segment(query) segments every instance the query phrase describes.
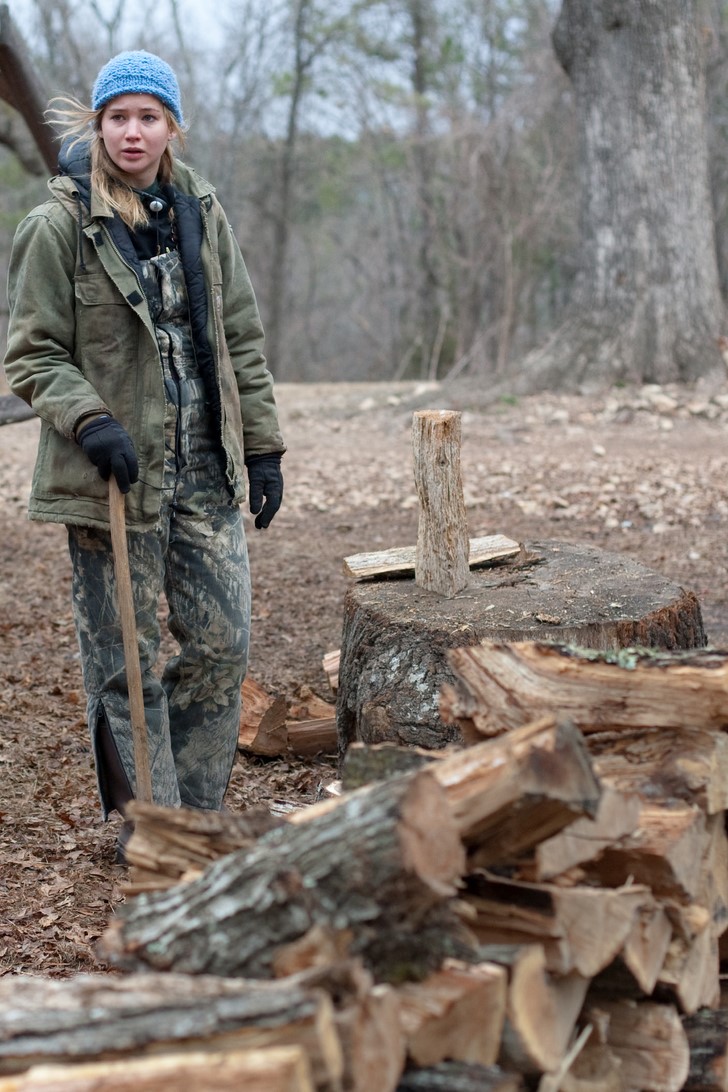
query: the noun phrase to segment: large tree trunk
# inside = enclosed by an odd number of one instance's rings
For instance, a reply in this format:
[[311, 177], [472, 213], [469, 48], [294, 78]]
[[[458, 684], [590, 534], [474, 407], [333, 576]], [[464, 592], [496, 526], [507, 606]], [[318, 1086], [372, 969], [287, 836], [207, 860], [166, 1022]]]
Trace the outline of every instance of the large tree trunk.
[[616, 381], [690, 381], [722, 365], [717, 348], [724, 313], [720, 293], [707, 162], [704, 65], [696, 0], [591, 0], [564, 0], [553, 36], [555, 51], [573, 86], [580, 140], [582, 175], [582, 248], [580, 270], [566, 323], [543, 349], [531, 355], [524, 368], [524, 382], [533, 386], [566, 385], [573, 388]]

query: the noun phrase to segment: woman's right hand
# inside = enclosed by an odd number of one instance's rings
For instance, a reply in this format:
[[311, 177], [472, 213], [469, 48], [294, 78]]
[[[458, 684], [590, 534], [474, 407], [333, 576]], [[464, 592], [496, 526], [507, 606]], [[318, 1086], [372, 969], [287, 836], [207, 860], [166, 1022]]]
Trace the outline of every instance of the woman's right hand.
[[121, 493], [128, 493], [132, 484], [138, 480], [139, 472], [137, 456], [131, 439], [121, 424], [109, 415], [103, 414], [86, 424], [82, 424], [77, 433], [77, 442], [92, 463], [98, 468], [101, 478], [107, 482], [113, 473]]

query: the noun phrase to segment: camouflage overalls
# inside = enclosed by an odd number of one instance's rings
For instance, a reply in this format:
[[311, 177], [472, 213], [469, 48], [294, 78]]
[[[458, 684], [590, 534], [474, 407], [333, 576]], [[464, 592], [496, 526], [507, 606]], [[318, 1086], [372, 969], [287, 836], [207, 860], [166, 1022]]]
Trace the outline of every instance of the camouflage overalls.
[[[165, 472], [159, 529], [128, 534], [155, 804], [220, 810], [234, 760], [239, 728], [241, 687], [247, 664], [250, 612], [250, 580], [242, 513], [231, 501], [226, 483], [220, 443], [216, 437], [191, 339], [186, 286], [176, 249], [141, 263], [145, 290], [155, 327], [165, 381]], [[69, 544], [73, 567], [73, 601], [104, 816], [131, 798], [135, 781], [122, 639], [114, 588], [113, 558], [108, 532], [69, 526]], [[162, 592], [169, 606], [168, 627], [180, 647], [159, 673], [154, 670], [160, 645], [159, 604]]]

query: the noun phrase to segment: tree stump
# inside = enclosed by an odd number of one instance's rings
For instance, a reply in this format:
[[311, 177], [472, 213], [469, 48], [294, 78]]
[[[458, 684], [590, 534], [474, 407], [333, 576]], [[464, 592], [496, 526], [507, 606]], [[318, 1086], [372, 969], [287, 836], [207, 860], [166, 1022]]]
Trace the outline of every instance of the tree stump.
[[438, 713], [442, 683], [453, 683], [453, 674], [447, 663], [447, 650], [488, 641], [550, 640], [592, 649], [613, 650], [633, 645], [666, 649], [701, 648], [707, 643], [697, 596], [626, 556], [605, 552], [593, 547], [546, 541], [528, 544], [520, 556], [490, 568], [471, 571], [468, 584], [460, 594], [447, 599], [422, 589], [411, 579], [354, 584], [345, 597], [337, 708], [337, 731], [341, 756], [354, 740], [369, 744], [387, 742], [438, 749], [462, 739], [457, 725], [446, 725]]

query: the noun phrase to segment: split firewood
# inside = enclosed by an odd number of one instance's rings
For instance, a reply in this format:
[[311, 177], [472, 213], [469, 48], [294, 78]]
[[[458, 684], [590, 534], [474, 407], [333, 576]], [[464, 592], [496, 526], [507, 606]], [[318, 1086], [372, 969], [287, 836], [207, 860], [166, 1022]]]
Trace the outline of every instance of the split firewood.
[[269, 757], [276, 757], [291, 752], [303, 756], [336, 753], [338, 746], [334, 704], [326, 702], [305, 688], [301, 696], [288, 703], [282, 697], [274, 698], [253, 680], [246, 678], [243, 687], [243, 708], [238, 743], [240, 749], [249, 753]]
[[658, 985], [666, 995], [670, 994], [675, 997], [681, 1012], [690, 1015], [704, 1007], [717, 1008], [720, 1002], [720, 970], [717, 939], [711, 928], [705, 928], [700, 934], [690, 939], [674, 934], [658, 978]]
[[291, 720], [286, 721], [286, 749], [294, 754], [302, 756], [327, 755], [335, 755], [338, 748], [338, 739], [335, 715], [328, 716], [299, 721]]
[[340, 656], [340, 649], [336, 649], [325, 654], [322, 660], [322, 667], [326, 675], [333, 693], [336, 693], [338, 689], [338, 683]]
[[564, 873], [576, 866], [599, 856], [606, 848], [635, 831], [638, 825], [641, 808], [640, 797], [636, 794], [627, 794], [606, 786], [602, 791], [596, 814], [593, 819], [587, 816], [576, 820], [558, 834], [540, 843], [535, 849], [534, 874], [536, 880], [548, 880]]
[[[498, 739], [486, 741], [471, 748], [442, 755], [402, 748], [354, 748], [343, 769], [356, 768], [357, 761], [380, 768], [392, 759], [398, 768], [428, 764], [429, 773], [442, 785], [460, 837], [470, 848], [471, 867], [515, 858], [589, 810], [596, 812], [600, 793], [580, 734], [548, 718]], [[216, 858], [251, 843], [268, 828], [281, 825], [282, 820], [262, 816], [262, 829], [250, 828], [245, 817], [210, 814], [181, 809], [162, 809], [131, 803], [129, 813], [138, 823], [128, 847], [128, 860], [135, 870], [127, 894], [166, 888], [175, 880], [191, 879]], [[290, 815], [287, 821], [295, 825], [311, 822], [325, 812], [341, 806], [348, 797], [334, 797]]]
[[644, 798], [681, 799], [697, 805], [710, 816], [728, 809], [728, 736], [723, 731], [695, 728], [689, 729], [660, 727], [655, 729], [643, 728], [588, 734], [586, 742], [596, 773], [600, 780], [624, 792], [636, 792]]
[[408, 1056], [414, 1064], [423, 1067], [432, 1066], [447, 1059], [489, 1065], [494, 1064], [498, 1057], [506, 1012], [507, 976], [503, 967], [487, 963], [472, 965], [448, 959], [442, 967], [420, 983], [406, 983], [397, 989], [400, 1017], [406, 1040]]
[[261, 837], [253, 848], [232, 853], [212, 863], [198, 879], [122, 904], [99, 944], [103, 959], [126, 969], [154, 968], [261, 978], [271, 976], [277, 952], [319, 925], [340, 935], [386, 980], [408, 961], [422, 971], [440, 964], [443, 945], [467, 946], [467, 937], [456, 917], [454, 901], [455, 883], [464, 870], [464, 854], [445, 794], [427, 769], [410, 777], [382, 783], [312, 807], [308, 821], [288, 824]]
[[666, 909], [655, 900], [650, 900], [639, 907], [630, 933], [620, 954], [620, 959], [629, 973], [645, 996], [651, 995], [657, 983], [660, 972], [665, 962], [673, 932], [672, 925]]
[[724, 813], [708, 816], [706, 823], [706, 839], [707, 845], [702, 862], [702, 878], [698, 902], [710, 912], [712, 929], [717, 936], [722, 935], [728, 927], [728, 838], [726, 832], [726, 817]]
[[474, 914], [469, 927], [485, 947], [482, 951], [487, 959], [493, 945], [526, 945], [538, 942], [544, 952], [548, 971], [563, 975], [573, 970], [588, 978], [593, 977], [610, 964], [628, 940], [640, 908], [653, 902], [649, 888], [632, 884], [613, 890], [596, 887], [562, 887], [513, 881], [484, 873], [475, 873], [466, 877], [463, 898]]
[[148, 973], [121, 977], [105, 975], [81, 975], [64, 981], [29, 976], [16, 976], [0, 980], [0, 1074], [18, 1074], [33, 1065], [122, 1060], [183, 1051], [266, 1049], [279, 1046], [300, 1047], [308, 1059], [316, 1089], [339, 1089], [344, 1066], [331, 998], [322, 990], [304, 989], [288, 981], [267, 983], [230, 981], [219, 977]]
[[275, 756], [285, 753], [287, 745], [286, 717], [287, 707], [284, 697], [273, 698], [253, 679], [246, 677], [242, 689], [242, 709], [238, 743], [241, 750], [260, 755]]
[[308, 687], [303, 686], [289, 704], [286, 725], [288, 751], [303, 756], [313, 756], [319, 754], [335, 755], [338, 750], [338, 739], [336, 723], [336, 705], [321, 698]]
[[461, 750], [431, 764], [429, 771], [444, 788], [461, 837], [468, 848], [470, 867], [483, 867], [512, 860], [561, 830], [577, 817], [596, 814], [601, 792], [581, 735], [570, 725], [556, 722], [553, 717], [545, 717], [501, 737]]
[[676, 1008], [670, 1005], [619, 999], [612, 1001], [600, 1001], [592, 1006], [587, 1002], [583, 1018], [594, 1025], [604, 1027], [604, 1041], [621, 1061], [621, 1074], [624, 1088], [647, 1090], [655, 1092], [679, 1092], [683, 1087], [689, 1071], [689, 1049], [688, 1038]]
[[306, 685], [302, 685], [288, 703], [288, 719], [297, 722], [301, 722], [318, 719], [326, 719], [336, 716], [336, 705], [320, 697]]
[[[716, 1008], [720, 1002], [720, 968], [717, 938], [706, 911], [701, 924], [699, 913], [692, 913], [697, 927], [695, 932], [686, 931], [683, 914], [675, 917], [672, 906], [667, 912], [655, 904], [652, 918], [645, 917], [646, 930], [639, 938], [633, 933], [615, 961], [592, 981], [591, 994], [611, 1000], [616, 998], [643, 999], [658, 989], [660, 998], [672, 997], [682, 1013], [693, 1014], [703, 1007]], [[676, 920], [674, 926], [670, 921], [671, 916]]]
[[728, 721], [728, 653], [704, 650], [672, 652], [626, 649], [610, 654], [537, 641], [484, 644], [452, 650], [448, 660], [457, 677], [455, 686], [444, 686], [441, 698], [441, 717], [448, 723], [457, 723], [467, 741], [503, 733], [549, 712], [570, 719], [583, 733], [623, 728], [721, 729]]
[[380, 984], [374, 986], [361, 998], [336, 1013], [336, 1026], [342, 1045], [345, 1063], [343, 1085], [347, 1092], [371, 1092], [375, 1089], [385, 1092], [394, 1092], [404, 1068], [406, 1053], [405, 1038], [400, 1026], [398, 1001], [394, 990], [388, 986]]
[[699, 808], [683, 803], [667, 806], [646, 803], [642, 806], [637, 830], [617, 844], [607, 848], [597, 860], [584, 864], [584, 871], [594, 881], [610, 887], [616, 887], [632, 881], [647, 885], [656, 896], [688, 904], [698, 901], [702, 892], [703, 880], [703, 861], [710, 844], [711, 835], [706, 829], [706, 817]]
[[197, 877], [211, 862], [236, 850], [254, 845], [260, 836], [283, 825], [286, 819], [272, 815], [267, 809], [260, 807], [239, 814], [210, 812], [186, 808], [171, 808], [132, 800], [126, 808], [126, 815], [135, 822], [134, 831], [126, 849], [126, 856], [132, 870], [129, 883], [125, 887], [125, 894], [132, 895], [146, 891], [163, 890], [175, 883]]
[[722, 1009], [712, 1011], [705, 1009], [683, 1019], [683, 1026], [687, 1036], [690, 1053], [690, 1063], [688, 1077], [683, 1087], [686, 1092], [724, 1092], [728, 1087], [728, 1010]]
[[384, 780], [406, 773], [447, 757], [449, 752], [428, 750], [424, 748], [401, 746], [391, 742], [371, 745], [355, 742], [348, 747], [341, 764], [341, 777], [344, 789], [350, 791], [379, 780]]
[[[385, 577], [402, 577], [413, 576], [415, 571], [416, 546], [390, 548], [385, 550], [351, 555], [344, 559], [345, 572], [356, 580], [370, 580]], [[522, 550], [521, 544], [500, 534], [469, 538], [468, 563], [470, 569], [484, 567], [517, 556]]]
[[329, 964], [297, 976], [296, 980], [301, 987], [316, 990], [322, 989], [335, 1000], [335, 1025], [342, 1047], [344, 1063], [342, 1086], [348, 1092], [394, 1092], [405, 1066], [406, 1046], [399, 1013], [399, 1001], [395, 989], [385, 984], [374, 984], [372, 976], [358, 960]]
[[567, 1078], [578, 1058], [586, 1046], [592, 1034], [592, 1027], [588, 1025], [582, 1028], [578, 1035], [570, 1044], [556, 1072], [543, 1074], [539, 1082], [537, 1092], [560, 1092]]
[[[566, 1073], [558, 1078], [558, 1092], [624, 1092], [625, 1087], [621, 1076], [622, 1062], [606, 1044], [595, 1042], [592, 1036], [573, 1061]], [[545, 1077], [539, 1085], [538, 1092], [550, 1092], [556, 1088], [554, 1084], [541, 1087], [550, 1077]], [[590, 1030], [590, 1024], [584, 1030]]]
[[509, 977], [506, 1021], [500, 1049], [499, 1064], [528, 1076], [556, 1071], [564, 1058], [588, 989], [589, 980], [576, 972], [563, 976], [552, 976], [547, 970], [544, 948], [539, 944], [502, 948], [500, 957], [507, 968]]
[[18, 1077], [0, 1078], [0, 1092], [171, 1092], [175, 1090], [192, 1089], [196, 1092], [237, 1092], [244, 1087], [246, 1092], [314, 1092], [315, 1088], [306, 1055], [301, 1047], [275, 1047], [259, 1050], [192, 1051], [139, 1058], [126, 1058], [122, 1061], [99, 1061], [76, 1065], [35, 1065]]
[[413, 1069], [405, 1073], [397, 1087], [397, 1092], [523, 1092], [524, 1086], [523, 1078], [519, 1074], [505, 1071], [496, 1065], [486, 1067], [478, 1064], [453, 1061], [446, 1061], [436, 1066], [422, 1069]]

